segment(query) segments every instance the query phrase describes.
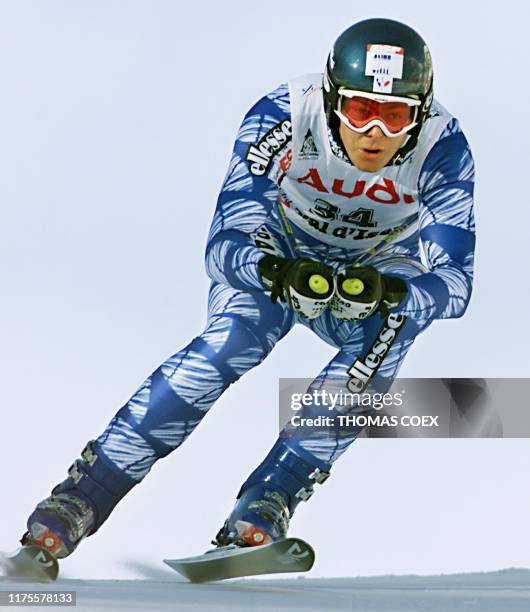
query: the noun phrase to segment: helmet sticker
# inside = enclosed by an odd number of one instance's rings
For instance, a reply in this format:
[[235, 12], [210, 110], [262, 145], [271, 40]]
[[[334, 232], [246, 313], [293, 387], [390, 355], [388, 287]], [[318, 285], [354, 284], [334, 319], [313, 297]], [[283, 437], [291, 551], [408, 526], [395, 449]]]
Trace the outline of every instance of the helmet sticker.
[[365, 76], [374, 76], [373, 87], [373, 92], [382, 93], [392, 93], [393, 78], [401, 79], [403, 74], [404, 49], [400, 47], [383, 44], [367, 44]]

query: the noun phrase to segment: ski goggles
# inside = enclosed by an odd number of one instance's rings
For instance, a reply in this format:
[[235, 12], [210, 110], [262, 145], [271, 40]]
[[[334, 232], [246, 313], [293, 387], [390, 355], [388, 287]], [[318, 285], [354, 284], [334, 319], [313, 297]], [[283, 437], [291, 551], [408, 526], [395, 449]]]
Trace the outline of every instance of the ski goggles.
[[339, 92], [338, 108], [335, 112], [341, 121], [349, 128], [359, 133], [366, 132], [375, 126], [379, 126], [385, 135], [392, 138], [402, 135], [417, 125], [418, 108], [421, 102], [414, 99], [345, 89], [341, 88]]

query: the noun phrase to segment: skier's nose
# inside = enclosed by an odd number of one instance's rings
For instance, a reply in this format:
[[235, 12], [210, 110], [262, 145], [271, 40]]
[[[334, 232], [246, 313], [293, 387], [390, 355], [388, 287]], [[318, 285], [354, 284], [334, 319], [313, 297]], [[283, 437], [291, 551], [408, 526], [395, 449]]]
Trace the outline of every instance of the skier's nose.
[[377, 138], [382, 137], [384, 136], [384, 132], [382, 130], [379, 126], [376, 125], [371, 128], [365, 133], [368, 136], [372, 138]]

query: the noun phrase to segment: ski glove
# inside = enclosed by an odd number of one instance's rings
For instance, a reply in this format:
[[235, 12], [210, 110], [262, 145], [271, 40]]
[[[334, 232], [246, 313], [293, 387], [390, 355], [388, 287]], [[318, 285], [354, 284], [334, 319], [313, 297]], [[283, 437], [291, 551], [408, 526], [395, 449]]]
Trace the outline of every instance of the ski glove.
[[271, 293], [271, 300], [274, 304], [279, 300], [287, 303], [296, 312], [301, 316], [308, 319], [313, 319], [319, 316], [325, 309], [333, 297], [335, 287], [332, 268], [322, 263], [306, 258], [289, 259], [272, 255], [265, 255], [258, 264], [263, 284]]
[[351, 320], [363, 319], [370, 316], [379, 310], [384, 317], [388, 316], [389, 311], [399, 305], [405, 297], [408, 291], [405, 281], [396, 276], [382, 275], [374, 267], [357, 267], [353, 266], [346, 269], [336, 277], [336, 291], [330, 306], [332, 314], [338, 319]]

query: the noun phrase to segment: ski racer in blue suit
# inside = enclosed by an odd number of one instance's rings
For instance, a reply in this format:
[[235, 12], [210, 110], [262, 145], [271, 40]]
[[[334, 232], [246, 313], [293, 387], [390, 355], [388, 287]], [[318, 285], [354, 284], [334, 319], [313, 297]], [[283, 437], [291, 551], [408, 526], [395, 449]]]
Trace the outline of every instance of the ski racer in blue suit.
[[[39, 543], [58, 557], [68, 556], [85, 536], [95, 533], [126, 493], [146, 476], [156, 462], [180, 446], [194, 430], [225, 389], [262, 361], [295, 324], [305, 325], [338, 351], [313, 382], [310, 388], [363, 391], [388, 388], [416, 337], [436, 319], [457, 318], [467, 310], [472, 286], [474, 239], [473, 196], [474, 165], [470, 149], [456, 119], [432, 97], [432, 61], [423, 39], [407, 25], [384, 19], [370, 19], [351, 26], [336, 40], [323, 75], [304, 75], [283, 85], [259, 100], [247, 113], [240, 128], [212, 222], [206, 252], [206, 270], [211, 279], [206, 330], [159, 366], [119, 411], [97, 439], [89, 442], [64, 479], [31, 513], [22, 543]], [[216, 544], [259, 545], [285, 537], [295, 506], [311, 497], [315, 485], [326, 481], [332, 466], [358, 435], [361, 427], [296, 428], [288, 424], [267, 456], [241, 487], [234, 509], [217, 535]], [[329, 409], [315, 404], [304, 407], [304, 416], [330, 415]]]

